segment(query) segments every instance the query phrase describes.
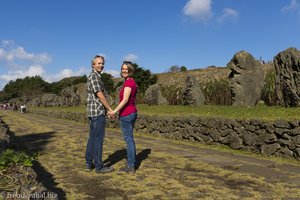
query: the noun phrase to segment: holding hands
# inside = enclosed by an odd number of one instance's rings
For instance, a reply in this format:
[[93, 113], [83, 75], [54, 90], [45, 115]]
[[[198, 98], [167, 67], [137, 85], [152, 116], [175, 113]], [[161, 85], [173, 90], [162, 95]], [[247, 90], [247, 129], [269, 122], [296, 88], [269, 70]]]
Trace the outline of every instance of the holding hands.
[[114, 110], [110, 109], [107, 114], [109, 119], [110, 119], [114, 120], [116, 117], [116, 112]]

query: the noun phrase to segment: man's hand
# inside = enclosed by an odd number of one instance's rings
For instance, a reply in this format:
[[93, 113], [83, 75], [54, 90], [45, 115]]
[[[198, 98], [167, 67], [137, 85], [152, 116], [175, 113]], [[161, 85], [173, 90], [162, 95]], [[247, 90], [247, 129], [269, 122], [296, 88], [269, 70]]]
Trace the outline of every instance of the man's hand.
[[115, 112], [113, 110], [109, 110], [111, 111], [108, 111], [108, 118], [111, 119], [115, 119], [116, 115], [115, 117]]

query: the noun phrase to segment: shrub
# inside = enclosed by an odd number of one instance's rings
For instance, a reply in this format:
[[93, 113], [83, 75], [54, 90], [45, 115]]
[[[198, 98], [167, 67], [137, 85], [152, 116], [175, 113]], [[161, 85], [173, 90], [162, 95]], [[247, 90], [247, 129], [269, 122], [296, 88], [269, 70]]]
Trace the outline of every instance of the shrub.
[[180, 105], [182, 102], [182, 88], [180, 86], [172, 85], [170, 86], [161, 86], [161, 90], [162, 94], [167, 100], [170, 106], [171, 105]]
[[106, 73], [102, 73], [101, 76], [103, 82], [105, 86], [105, 87], [109, 94], [112, 94], [115, 90], [114, 85], [113, 76], [110, 74]]
[[230, 85], [228, 79], [221, 79], [219, 80], [213, 80], [203, 83], [199, 84], [202, 86], [202, 91], [205, 97], [205, 104], [214, 105], [231, 105], [232, 103], [232, 98], [230, 90]]
[[187, 70], [188, 69], [184, 66], [181, 66], [180, 71], [182, 72], [186, 72]]
[[273, 69], [274, 70], [269, 70], [266, 74], [264, 85], [262, 89], [262, 95], [261, 99], [268, 105], [275, 105], [276, 103], [277, 95], [276, 97], [275, 82], [275, 70]]
[[13, 166], [20, 164], [26, 166], [31, 166], [33, 165], [32, 162], [34, 159], [34, 158], [28, 155], [23, 152], [17, 152], [11, 149], [6, 149], [5, 151], [0, 154], [0, 170], [2, 170], [8, 167]]

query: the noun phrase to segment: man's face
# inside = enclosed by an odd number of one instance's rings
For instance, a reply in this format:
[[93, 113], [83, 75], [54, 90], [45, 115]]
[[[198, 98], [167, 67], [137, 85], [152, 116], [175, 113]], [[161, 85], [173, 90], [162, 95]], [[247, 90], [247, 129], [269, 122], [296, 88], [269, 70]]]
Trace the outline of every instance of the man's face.
[[99, 57], [100, 58], [96, 58], [94, 61], [94, 63], [93, 68], [99, 73], [101, 73], [104, 67], [104, 63], [105, 64], [103, 59]]

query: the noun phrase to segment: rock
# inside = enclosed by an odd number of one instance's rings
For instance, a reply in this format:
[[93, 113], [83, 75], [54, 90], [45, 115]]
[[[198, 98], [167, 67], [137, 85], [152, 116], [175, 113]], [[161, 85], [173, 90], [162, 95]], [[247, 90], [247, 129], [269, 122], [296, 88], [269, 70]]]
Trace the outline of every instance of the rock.
[[54, 106], [61, 106], [65, 103], [63, 102], [61, 97], [55, 94], [48, 93], [44, 93], [41, 98], [41, 105], [45, 107]]
[[182, 91], [183, 91], [182, 93], [183, 105], [191, 105], [196, 106], [203, 105], [205, 100], [205, 98], [194, 76], [188, 75], [185, 80], [185, 84]]
[[167, 100], [163, 97], [159, 84], [153, 84], [155, 85], [151, 85], [146, 91], [145, 96], [145, 103], [147, 103], [149, 105], [166, 105], [168, 104]]
[[280, 150], [280, 145], [278, 143], [275, 143], [271, 144], [266, 144], [262, 145], [261, 152], [262, 155], [266, 155], [268, 156], [273, 155], [279, 148]]
[[6, 149], [6, 147], [7, 149], [10, 143], [10, 136], [8, 135], [8, 131], [9, 131], [8, 127], [5, 126], [5, 124], [3, 124], [1, 118], [0, 119], [0, 153]]
[[286, 107], [291, 107], [300, 106], [300, 52], [295, 48], [290, 48], [281, 52], [274, 57], [274, 62], [276, 74], [275, 85], [277, 97], [277, 103]]
[[62, 104], [65, 106], [78, 106], [80, 103], [80, 96], [76, 94], [74, 86], [72, 86], [64, 88], [61, 92], [61, 96], [63, 100], [64, 103]]
[[258, 61], [254, 59], [252, 55], [245, 51], [241, 51], [236, 53], [231, 60], [226, 66], [232, 71], [229, 75], [229, 80], [231, 89], [231, 93], [233, 98], [233, 106], [252, 106], [256, 104], [260, 99], [261, 95], [261, 91], [263, 87], [264, 83], [264, 72], [262, 64]]
[[80, 83], [76, 85], [75, 86], [75, 91], [76, 95], [78, 95], [80, 99], [80, 104], [82, 105], [86, 105], [87, 101], [87, 94], [86, 87], [86, 83]]

